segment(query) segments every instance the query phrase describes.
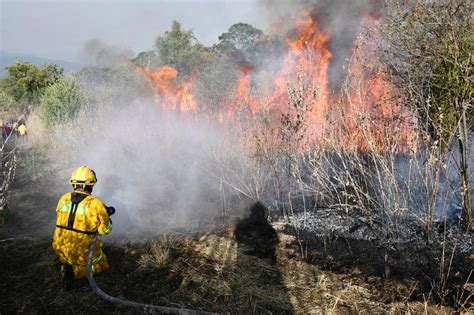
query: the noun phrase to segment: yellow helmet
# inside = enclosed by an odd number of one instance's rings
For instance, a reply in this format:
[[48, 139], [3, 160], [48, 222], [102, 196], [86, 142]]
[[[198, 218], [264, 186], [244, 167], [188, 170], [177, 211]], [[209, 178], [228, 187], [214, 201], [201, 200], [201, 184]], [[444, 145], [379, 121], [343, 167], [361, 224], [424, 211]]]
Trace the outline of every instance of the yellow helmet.
[[97, 178], [95, 172], [90, 168], [84, 165], [79, 167], [73, 171], [70, 179], [70, 183], [74, 186], [83, 186], [83, 187], [87, 185], [93, 186], [97, 182]]

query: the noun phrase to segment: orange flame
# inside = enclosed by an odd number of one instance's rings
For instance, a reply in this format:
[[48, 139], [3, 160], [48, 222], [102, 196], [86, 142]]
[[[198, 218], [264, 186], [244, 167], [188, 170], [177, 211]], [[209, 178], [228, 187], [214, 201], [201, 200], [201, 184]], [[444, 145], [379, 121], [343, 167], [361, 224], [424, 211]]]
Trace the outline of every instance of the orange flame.
[[198, 110], [198, 106], [192, 91], [195, 81], [195, 77], [182, 82], [177, 82], [178, 75], [178, 71], [171, 67], [165, 66], [158, 68], [155, 72], [145, 67], [140, 67], [139, 70], [145, 74], [147, 79], [154, 89], [155, 94], [159, 103], [161, 103], [163, 107], [174, 111], [187, 112], [195, 112]]
[[[394, 149], [398, 151], [405, 150], [412, 136], [413, 127], [410, 121], [408, 111], [400, 106], [396, 100], [393, 88], [389, 85], [386, 75], [381, 66], [373, 62], [377, 59], [374, 54], [376, 50], [375, 44], [380, 39], [376, 37], [353, 49], [352, 54], [353, 59], [349, 66], [348, 73], [349, 82], [348, 94], [345, 101], [344, 112], [347, 133], [345, 143], [350, 147], [356, 149], [385, 151]], [[361, 23], [363, 29], [381, 23], [381, 17], [366, 16]]]
[[[269, 120], [272, 130], [278, 130], [282, 114], [297, 116], [296, 109], [292, 106], [288, 89], [288, 82], [296, 83], [302, 72], [304, 79], [303, 85], [317, 87], [317, 96], [313, 96], [314, 90], [305, 89], [307, 99], [312, 100], [307, 112], [305, 143], [322, 140], [323, 135], [337, 131], [344, 124], [347, 131], [344, 141], [348, 147], [365, 150], [374, 149], [374, 144], [367, 142], [367, 133], [374, 139], [376, 150], [386, 150], [388, 146], [384, 141], [387, 132], [393, 131], [393, 126], [400, 126], [400, 122], [396, 120], [405, 115], [397, 105], [383, 72], [379, 69], [368, 70], [375, 57], [371, 53], [372, 47], [364, 44], [363, 48], [353, 48], [354, 55], [364, 56], [364, 58], [351, 63], [347, 72], [350, 87], [343, 97], [342, 92], [329, 91], [329, 69], [332, 57], [329, 45], [331, 39], [330, 30], [321, 29], [320, 24], [313, 14], [308, 9], [301, 17], [294, 20], [292, 29], [286, 36], [287, 51], [282, 61], [282, 66], [273, 78], [270, 87], [255, 89], [252, 81], [256, 70], [254, 66], [245, 66], [240, 69], [240, 76], [233, 91], [217, 112], [209, 113], [216, 120], [220, 122], [236, 119], [236, 113], [246, 113], [252, 117], [266, 112], [271, 115]], [[179, 80], [178, 71], [170, 67], [161, 67], [154, 71], [143, 67], [139, 68], [153, 87], [157, 98], [164, 108], [168, 108], [175, 111], [197, 113], [201, 108], [192, 92], [198, 78], [198, 73], [185, 80]], [[330, 109], [337, 99], [343, 99], [344, 114], [334, 114]], [[380, 23], [381, 17], [367, 16], [361, 23], [361, 28]], [[410, 128], [402, 124], [397, 140], [406, 143]], [[361, 124], [360, 113], [364, 113], [367, 124]], [[275, 30], [281, 28], [281, 23], [274, 25]], [[330, 114], [334, 116], [331, 121], [327, 120]]]
[[[252, 114], [256, 114], [262, 111], [269, 111], [275, 113], [287, 113], [289, 101], [288, 88], [288, 80], [295, 81], [300, 72], [304, 72], [307, 80], [306, 84], [318, 87], [319, 91], [317, 101], [309, 112], [310, 120], [309, 125], [313, 127], [312, 136], [317, 135], [316, 130], [321, 128], [324, 124], [324, 118], [327, 112], [329, 97], [329, 82], [328, 73], [329, 65], [332, 55], [328, 47], [330, 37], [328, 32], [320, 30], [317, 20], [307, 11], [302, 19], [294, 20], [295, 27], [292, 33], [294, 35], [287, 38], [288, 51], [284, 58], [282, 67], [278, 73], [273, 79], [273, 87], [270, 91], [262, 90], [255, 97], [251, 92], [251, 83], [252, 75], [255, 69], [247, 66], [240, 69], [240, 76], [231, 101], [226, 105], [230, 108], [229, 112], [233, 114], [240, 109], [243, 103]], [[312, 90], [307, 92], [312, 95]]]
[[[329, 32], [320, 29], [318, 21], [312, 16], [310, 11], [304, 11], [304, 19], [300, 19], [295, 22], [299, 35], [296, 39], [287, 41], [291, 49], [285, 60], [284, 72], [281, 76], [279, 81], [280, 86], [284, 76], [292, 73], [297, 69], [302, 69], [313, 87], [319, 88], [316, 103], [311, 109], [309, 114], [310, 124], [314, 129], [324, 125], [329, 103], [329, 77], [328, 72], [332, 54], [328, 47], [330, 39]], [[311, 94], [307, 96], [311, 99]]]
[[252, 114], [259, 112], [258, 100], [251, 95], [251, 74], [255, 71], [255, 67], [247, 65], [240, 69], [240, 77], [237, 84], [233, 97], [229, 104], [231, 112], [236, 110], [243, 105], [247, 105]]

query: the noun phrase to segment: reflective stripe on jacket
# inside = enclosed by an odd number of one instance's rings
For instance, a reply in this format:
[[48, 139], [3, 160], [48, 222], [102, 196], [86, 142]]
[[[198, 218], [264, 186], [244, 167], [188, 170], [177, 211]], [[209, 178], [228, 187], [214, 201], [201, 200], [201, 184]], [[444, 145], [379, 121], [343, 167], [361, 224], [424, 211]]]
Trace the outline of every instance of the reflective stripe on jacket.
[[95, 231], [102, 235], [111, 233], [112, 225], [104, 203], [98, 198], [86, 193], [79, 192], [78, 192], [64, 194], [59, 201], [56, 209], [57, 215], [57, 219], [56, 226], [81, 233], [94, 235]]

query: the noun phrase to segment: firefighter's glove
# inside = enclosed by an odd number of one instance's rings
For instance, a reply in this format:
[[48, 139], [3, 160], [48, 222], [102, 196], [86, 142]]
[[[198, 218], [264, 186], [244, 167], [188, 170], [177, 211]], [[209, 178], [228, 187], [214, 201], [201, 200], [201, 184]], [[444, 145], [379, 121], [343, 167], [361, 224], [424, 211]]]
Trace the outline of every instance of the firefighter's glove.
[[111, 207], [106, 207], [107, 212], [109, 216], [112, 216], [115, 212], [116, 211], [114, 207], [110, 206]]

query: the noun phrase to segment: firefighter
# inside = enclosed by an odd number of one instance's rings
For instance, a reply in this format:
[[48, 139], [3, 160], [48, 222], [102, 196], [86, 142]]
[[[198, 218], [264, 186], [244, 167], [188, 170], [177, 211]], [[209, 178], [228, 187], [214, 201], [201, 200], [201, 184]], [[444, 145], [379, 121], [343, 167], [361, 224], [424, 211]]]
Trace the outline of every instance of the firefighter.
[[23, 137], [26, 136], [27, 132], [27, 129], [25, 124], [23, 123], [21, 123], [16, 129], [19, 135]]
[[[61, 271], [63, 278], [63, 285], [66, 290], [70, 289], [74, 278], [78, 279], [87, 277], [87, 268], [88, 250], [90, 245], [94, 238], [95, 234], [106, 235], [110, 233], [112, 229], [112, 222], [110, 217], [116, 210], [112, 207], [108, 207], [99, 199], [91, 195], [93, 188], [97, 181], [96, 173], [87, 166], [81, 166], [73, 171], [70, 180], [74, 190], [72, 193], [67, 193], [62, 196], [59, 201], [56, 210], [57, 216], [56, 227], [52, 245], [61, 262]], [[103, 241], [98, 240], [93, 255], [92, 268], [94, 273], [99, 273], [109, 268], [107, 258], [102, 250]]]
[[19, 140], [19, 143], [24, 143], [26, 142], [27, 134], [27, 130], [26, 125], [22, 122], [16, 129], [16, 133]]

